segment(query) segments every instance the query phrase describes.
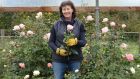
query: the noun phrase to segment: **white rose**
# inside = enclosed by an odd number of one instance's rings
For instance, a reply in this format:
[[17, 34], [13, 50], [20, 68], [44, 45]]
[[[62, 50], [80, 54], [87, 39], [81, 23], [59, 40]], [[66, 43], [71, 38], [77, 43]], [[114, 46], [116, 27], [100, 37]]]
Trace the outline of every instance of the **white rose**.
[[45, 40], [49, 40], [50, 38], [51, 33], [48, 33], [44, 35], [43, 38]]
[[12, 53], [12, 50], [9, 50], [9, 53]]
[[7, 67], [7, 65], [4, 65], [4, 67]]
[[20, 32], [20, 36], [25, 36], [26, 35], [25, 32]]
[[139, 69], [140, 65], [137, 65], [137, 69], [138, 67]]
[[72, 31], [74, 27], [72, 25], [68, 24], [67, 27], [67, 31]]
[[29, 79], [30, 75], [25, 75], [24, 79]]
[[104, 18], [102, 22], [108, 22], [110, 20], [108, 18]]
[[17, 43], [13, 41], [9, 41], [11, 42], [8, 44], [14, 45]]
[[47, 35], [48, 41], [50, 38], [51, 33], [47, 33]]
[[21, 30], [19, 29], [21, 28], [17, 25], [15, 25], [13, 29], [15, 31]]
[[77, 69], [76, 68], [75, 73], [78, 73], [80, 71]]
[[87, 17], [83, 16], [84, 19]]
[[36, 71], [33, 71], [33, 75], [36, 76], [40, 75], [40, 72], [38, 70], [34, 70]]
[[128, 47], [128, 45], [124, 43], [123, 43], [119, 46], [122, 48], [127, 49]]
[[40, 16], [35, 16], [37, 20], [38, 18], [39, 20]]
[[27, 35], [33, 35], [35, 33], [33, 31], [29, 30], [28, 32], [27, 30]]
[[105, 33], [109, 31], [108, 27], [105, 27], [101, 29], [103, 34], [104, 33]]
[[25, 29], [25, 25], [24, 24], [20, 24], [19, 26], [21, 29]]
[[91, 21], [95, 19], [90, 15], [89, 14], [86, 18], [87, 21]]
[[43, 16], [42, 12], [38, 12], [36, 16], [36, 19], [42, 18], [42, 14]]
[[2, 52], [6, 52], [5, 48], [4, 50], [3, 48]]
[[127, 74], [130, 72], [126, 71]]
[[116, 23], [114, 22], [110, 22], [110, 26], [116, 26]]
[[131, 74], [135, 74], [135, 70], [132, 66], [130, 69], [130, 71], [133, 73]]
[[48, 40], [48, 39], [47, 35], [44, 35], [43, 38], [44, 40]]
[[37, 15], [37, 16], [41, 16], [41, 18], [43, 14], [41, 13], [43, 12], [38, 12]]
[[126, 24], [123, 24], [121, 25], [123, 29], [124, 28], [126, 27]]

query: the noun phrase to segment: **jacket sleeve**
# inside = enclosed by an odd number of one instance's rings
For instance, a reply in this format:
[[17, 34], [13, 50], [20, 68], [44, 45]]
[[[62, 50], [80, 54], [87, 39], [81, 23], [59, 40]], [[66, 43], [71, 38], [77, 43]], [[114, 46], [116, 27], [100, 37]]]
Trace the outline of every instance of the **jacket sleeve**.
[[85, 33], [86, 31], [83, 24], [81, 24], [80, 29], [80, 35], [79, 33], [80, 36], [79, 37], [77, 46], [80, 47], [84, 47], [87, 41], [86, 41], [85, 37]]
[[50, 38], [48, 43], [50, 48], [55, 52], [57, 48], [56, 43], [55, 45], [56, 35], [55, 31], [54, 26], [53, 26], [50, 32], [51, 32]]

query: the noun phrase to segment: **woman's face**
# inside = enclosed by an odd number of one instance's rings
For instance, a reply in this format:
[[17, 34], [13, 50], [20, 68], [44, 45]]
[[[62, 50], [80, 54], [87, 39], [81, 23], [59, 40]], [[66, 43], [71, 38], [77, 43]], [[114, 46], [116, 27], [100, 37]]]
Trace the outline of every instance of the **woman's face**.
[[62, 12], [64, 17], [67, 18], [71, 19], [73, 11], [74, 10], [70, 7], [72, 6], [67, 5], [63, 7], [62, 8]]

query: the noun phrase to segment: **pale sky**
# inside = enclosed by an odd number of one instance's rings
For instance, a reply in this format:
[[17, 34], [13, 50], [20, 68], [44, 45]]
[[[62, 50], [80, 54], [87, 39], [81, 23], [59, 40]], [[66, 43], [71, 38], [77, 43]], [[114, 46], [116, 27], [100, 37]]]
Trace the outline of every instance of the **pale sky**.
[[[48, 6], [59, 6], [62, 1], [65, 1], [63, 0], [0, 0], [0, 7], [25, 7], [25, 6], [29, 7], [33, 7]], [[140, 6], [140, 0], [99, 0], [100, 6]], [[70, 0], [74, 2], [73, 3], [77, 6], [95, 6], [95, 0]]]

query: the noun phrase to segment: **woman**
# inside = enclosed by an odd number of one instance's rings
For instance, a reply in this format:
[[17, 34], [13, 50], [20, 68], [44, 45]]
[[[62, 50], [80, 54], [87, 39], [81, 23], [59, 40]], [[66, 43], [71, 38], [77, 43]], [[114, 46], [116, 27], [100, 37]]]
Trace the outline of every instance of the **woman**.
[[[80, 68], [80, 64], [83, 58], [82, 51], [81, 52], [81, 47], [85, 46], [86, 42], [85, 37], [85, 31], [84, 26], [76, 17], [76, 11], [74, 6], [72, 2], [70, 1], [66, 1], [62, 2], [59, 8], [60, 14], [60, 20], [57, 21], [54, 25], [51, 30], [51, 34], [50, 38], [49, 43], [50, 48], [53, 50], [52, 56], [53, 62], [53, 69], [55, 77], [55, 79], [64, 79], [64, 75], [66, 70], [69, 70], [74, 72], [75, 70]], [[68, 33], [67, 30], [67, 25], [69, 25], [73, 26], [72, 34], [73, 32], [75, 37], [75, 38], [70, 40], [66, 40], [68, 41], [64, 42], [64, 33]], [[67, 53], [71, 51], [66, 50], [68, 49], [62, 48], [61, 49], [62, 44], [63, 46], [65, 45], [72, 49], [77, 50], [75, 51], [79, 53], [77, 54], [69, 54]]]

